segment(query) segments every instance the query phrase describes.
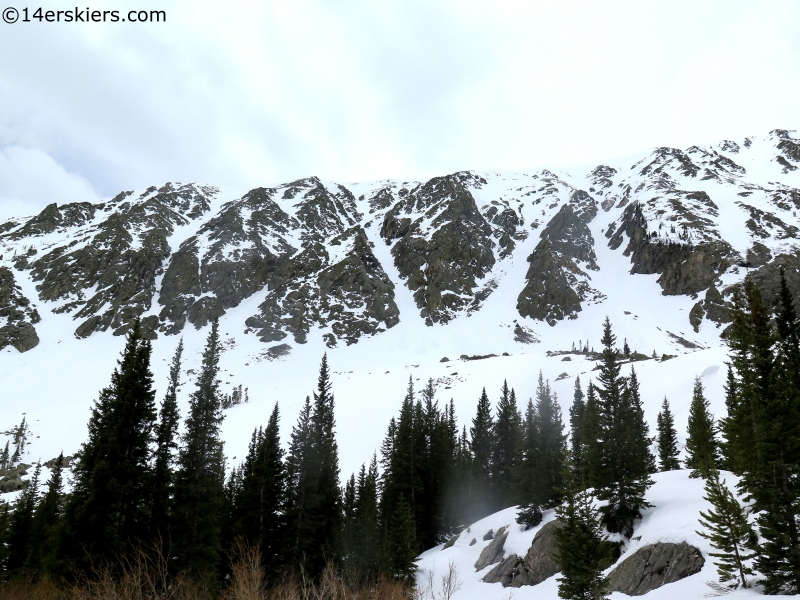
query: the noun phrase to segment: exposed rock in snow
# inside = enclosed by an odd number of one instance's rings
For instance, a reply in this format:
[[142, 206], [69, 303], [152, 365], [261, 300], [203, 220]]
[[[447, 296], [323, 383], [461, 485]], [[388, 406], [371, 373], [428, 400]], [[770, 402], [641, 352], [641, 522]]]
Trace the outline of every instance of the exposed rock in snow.
[[620, 563], [608, 576], [610, 590], [624, 593], [631, 596], [640, 596], [669, 583], [675, 582], [700, 572], [705, 562], [700, 550], [686, 543], [658, 543], [640, 548], [631, 556]]

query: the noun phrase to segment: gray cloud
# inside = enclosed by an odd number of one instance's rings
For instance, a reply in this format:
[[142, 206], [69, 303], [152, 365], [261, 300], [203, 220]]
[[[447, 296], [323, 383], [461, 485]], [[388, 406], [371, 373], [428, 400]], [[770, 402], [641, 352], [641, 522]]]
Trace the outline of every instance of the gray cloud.
[[[517, 168], [588, 163], [664, 144], [678, 146], [799, 125], [797, 113], [800, 6], [784, 0], [758, 5], [746, 2], [606, 2], [438, 1], [370, 2], [354, 0], [282, 0], [262, 2], [164, 2], [168, 23], [136, 24], [57, 23], [0, 24], [0, 212], [114, 193], [174, 179], [240, 186], [260, 185], [313, 174], [344, 181], [389, 177], [424, 177], [466, 168]], [[91, 7], [125, 10], [143, 7], [132, 2], [106, 2]]]

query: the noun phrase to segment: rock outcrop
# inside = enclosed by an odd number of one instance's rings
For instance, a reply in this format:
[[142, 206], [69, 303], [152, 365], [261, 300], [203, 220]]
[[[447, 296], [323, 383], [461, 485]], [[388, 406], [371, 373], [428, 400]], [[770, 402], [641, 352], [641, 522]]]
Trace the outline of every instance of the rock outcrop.
[[39, 344], [39, 338], [34, 325], [40, 322], [40, 316], [37, 310], [23, 294], [20, 287], [16, 283], [13, 271], [4, 267], [0, 267], [0, 319], [5, 320], [5, 324], [0, 328], [0, 350], [10, 345], [20, 352], [26, 352]]
[[558, 573], [560, 569], [554, 558], [556, 547], [555, 531], [564, 525], [558, 521], [551, 521], [543, 526], [536, 534], [532, 543], [524, 558], [520, 558], [516, 555], [509, 556], [483, 578], [484, 582], [490, 583], [499, 582], [505, 587], [520, 587], [524, 585], [535, 585]]
[[697, 548], [684, 542], [679, 544], [669, 543], [659, 543], [643, 547], [620, 563], [608, 576], [609, 587], [610, 591], [618, 591], [631, 596], [639, 596], [667, 584], [675, 582], [698, 573], [703, 567], [705, 560]]
[[[493, 228], [479, 210], [468, 185], [481, 185], [481, 180], [468, 173], [457, 173], [444, 177], [437, 177], [410, 191], [385, 214], [380, 233], [386, 243], [392, 245], [391, 253], [400, 275], [405, 280], [426, 323], [446, 323], [475, 302], [481, 303], [493, 289], [480, 286], [478, 282], [486, 276], [495, 264]], [[500, 220], [504, 232], [515, 225], [508, 217]]]
[[505, 542], [509, 534], [505, 529], [505, 527], [501, 527], [497, 532], [492, 540], [482, 551], [474, 566], [477, 572], [489, 566], [498, 562], [503, 558]]
[[541, 233], [540, 241], [528, 259], [530, 264], [526, 276], [526, 283], [517, 300], [517, 308], [521, 316], [526, 316], [545, 321], [553, 327], [557, 321], [567, 318], [574, 319], [582, 309], [581, 302], [603, 299], [603, 295], [592, 289], [588, 282], [591, 278], [586, 271], [598, 271], [594, 246], [594, 240], [588, 225], [597, 214], [596, 202], [584, 191], [576, 190], [571, 195], [568, 203], [563, 204]]

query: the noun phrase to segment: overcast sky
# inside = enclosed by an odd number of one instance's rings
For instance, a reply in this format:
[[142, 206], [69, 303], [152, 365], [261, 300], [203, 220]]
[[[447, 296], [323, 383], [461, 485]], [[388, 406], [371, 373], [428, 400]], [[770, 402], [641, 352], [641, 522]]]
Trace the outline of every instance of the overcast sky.
[[[260, 0], [253, 2], [92, 2], [91, 9], [165, 9], [167, 23], [0, 23], [0, 216], [35, 212], [48, 203], [99, 199], [130, 189], [179, 180], [239, 187], [264, 186], [313, 174], [343, 182], [385, 178], [423, 178], [464, 169], [511, 169], [592, 163], [664, 145], [681, 147], [800, 126], [800, 4], [795, 0], [746, 1], [555, 1]], [[53, 0], [46, 8], [75, 8]], [[24, 0], [5, 0], [21, 11]]]

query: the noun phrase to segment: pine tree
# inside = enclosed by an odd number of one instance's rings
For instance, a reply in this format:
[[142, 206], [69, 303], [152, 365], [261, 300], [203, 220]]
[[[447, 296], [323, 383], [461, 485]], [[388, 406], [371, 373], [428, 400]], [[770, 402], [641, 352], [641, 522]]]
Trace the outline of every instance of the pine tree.
[[586, 491], [568, 494], [565, 502], [556, 509], [556, 513], [563, 526], [555, 530], [557, 549], [554, 558], [561, 570], [558, 592], [559, 597], [568, 600], [601, 600], [609, 597], [608, 584], [602, 573], [601, 563], [606, 553], [604, 546], [605, 536], [594, 504], [594, 500]]
[[605, 481], [603, 462], [603, 435], [599, 401], [594, 384], [591, 380], [587, 389], [587, 397], [586, 404], [581, 422], [582, 435], [584, 444], [583, 456], [584, 470], [580, 475], [581, 489], [594, 488], [599, 489]]
[[56, 576], [61, 573], [63, 566], [63, 559], [59, 550], [61, 519], [63, 515], [63, 476], [64, 460], [63, 453], [60, 453], [52, 467], [52, 471], [47, 484], [46, 492], [36, 508], [31, 526], [30, 542], [31, 550], [26, 566], [34, 573], [41, 575], [45, 573]]
[[674, 418], [669, 405], [667, 397], [665, 396], [662, 404], [662, 408], [657, 417], [657, 440], [660, 468], [661, 471], [667, 471], [680, 469], [678, 444], [677, 439], [677, 432], [674, 425]]
[[202, 363], [195, 391], [190, 395], [189, 411], [178, 457], [178, 466], [175, 477], [172, 511], [172, 534], [175, 562], [179, 570], [186, 572], [198, 580], [205, 580], [213, 585], [220, 562], [225, 478], [223, 444], [219, 433], [223, 417], [221, 406], [220, 382], [218, 378], [220, 353], [218, 322], [214, 320], [202, 356]]
[[312, 410], [310, 398], [308, 395], [298, 417], [297, 423], [292, 430], [286, 465], [287, 504], [286, 513], [290, 538], [289, 545], [290, 566], [294, 569], [298, 569], [302, 563], [305, 539], [311, 532], [307, 529], [311, 526], [308, 516], [309, 499], [312, 494], [313, 479], [311, 469], [312, 444], [311, 415]]
[[249, 545], [259, 548], [264, 569], [269, 580], [275, 581], [280, 575], [284, 553], [284, 541], [286, 537], [286, 525], [284, 516], [286, 475], [283, 460], [284, 452], [280, 446], [279, 431], [279, 408], [277, 402], [271, 414], [266, 428], [254, 431], [248, 454], [241, 469], [238, 497], [234, 501], [232, 525], [233, 534], [232, 539], [242, 539]]
[[631, 375], [627, 380], [620, 375], [620, 369], [614, 344], [616, 339], [611, 330], [610, 320], [606, 317], [602, 342], [604, 347], [598, 380], [602, 386], [596, 389], [599, 396], [598, 408], [601, 436], [597, 443], [601, 453], [600, 472], [595, 475], [599, 498], [608, 501], [602, 509], [604, 523], [610, 533], [622, 533], [627, 537], [631, 537], [635, 520], [641, 517], [641, 509], [650, 506], [644, 498], [645, 491], [653, 483], [648, 474], [654, 470], [654, 460], [650, 451], [648, 431], [644, 419], [635, 371], [631, 369]]
[[761, 394], [761, 428], [758, 433], [766, 463], [763, 470], [763, 479], [758, 489], [754, 488], [755, 478], [743, 477], [743, 487], [754, 496], [756, 506], [763, 509], [757, 519], [762, 540], [756, 566], [764, 576], [764, 588], [767, 593], [800, 594], [800, 535], [798, 531], [800, 519], [800, 417], [800, 325], [794, 307], [794, 301], [786, 283], [785, 275], [781, 269], [781, 283], [776, 321], [777, 331], [771, 394]]
[[7, 538], [7, 558], [5, 566], [5, 570], [12, 573], [21, 571], [29, 562], [32, 549], [32, 534], [35, 510], [38, 497], [39, 478], [42, 466], [37, 462], [33, 475], [28, 484], [18, 498], [10, 518], [9, 528]]
[[513, 477], [520, 438], [521, 418], [516, 403], [516, 396], [504, 380], [501, 390], [501, 396], [497, 406], [497, 416], [494, 426], [495, 449], [492, 462], [494, 470], [493, 477], [497, 502], [495, 506], [498, 509], [506, 507], [513, 503]]
[[313, 395], [313, 404], [306, 404], [297, 427], [293, 433], [289, 464], [289, 515], [292, 531], [293, 564], [314, 579], [321, 575], [328, 561], [338, 558], [342, 524], [339, 476], [338, 447], [335, 436], [334, 397], [332, 392], [327, 358], [324, 354], [321, 365], [316, 390]]
[[709, 410], [709, 402], [705, 399], [701, 380], [697, 376], [694, 383], [693, 396], [690, 408], [686, 443], [687, 455], [686, 467], [692, 469], [690, 477], [701, 477], [705, 471], [717, 469], [719, 462], [719, 446], [716, 435], [714, 419]]
[[385, 554], [385, 569], [388, 574], [408, 585], [412, 585], [416, 571], [417, 542], [415, 538], [415, 529], [412, 510], [404, 496], [401, 496], [388, 518], [388, 533]]
[[150, 529], [153, 539], [161, 538], [166, 541], [170, 538], [169, 517], [169, 507], [173, 492], [175, 460], [178, 448], [177, 439], [177, 433], [180, 417], [177, 401], [177, 391], [180, 385], [181, 360], [183, 351], [183, 340], [181, 339], [173, 357], [170, 367], [167, 392], [162, 402], [156, 434], [156, 446], [153, 479], [153, 491], [150, 520]]
[[88, 426], [90, 438], [82, 445], [73, 473], [73, 487], [67, 510], [67, 529], [64, 535], [70, 546], [68, 551], [79, 565], [115, 559], [141, 542], [149, 542], [149, 519], [152, 489], [151, 451], [156, 413], [150, 368], [151, 344], [142, 337], [140, 324], [137, 318], [128, 333], [124, 350], [107, 388], [103, 389], [93, 408]]
[[790, 358], [795, 353], [797, 321], [792, 300], [783, 276], [775, 329], [771, 321], [770, 313], [752, 279], [747, 277], [742, 289], [735, 289], [733, 296], [732, 324], [728, 335], [731, 352], [732, 371], [726, 389], [727, 416], [723, 421], [725, 464], [742, 476], [738, 486], [753, 502], [762, 539], [756, 566], [764, 577], [763, 582], [766, 593], [797, 593], [800, 589], [800, 537], [798, 530], [800, 483], [800, 449], [798, 427], [800, 420], [799, 391], [796, 382], [799, 377]]
[[536, 396], [536, 413], [538, 420], [539, 465], [534, 474], [536, 481], [536, 497], [532, 500], [546, 508], [556, 505], [560, 500], [565, 484], [563, 466], [566, 459], [566, 440], [560, 407], [555, 393], [551, 390], [549, 382], [544, 381], [543, 376], [540, 370]]
[[585, 443], [582, 422], [584, 416], [586, 403], [584, 399], [584, 394], [582, 390], [579, 375], [576, 379], [574, 388], [573, 403], [569, 409], [570, 421], [570, 454], [573, 471], [572, 475], [579, 480], [582, 479], [585, 472]]
[[699, 535], [709, 540], [717, 552], [711, 552], [710, 556], [719, 560], [714, 561], [722, 584], [728, 584], [729, 589], [735, 589], [741, 586], [745, 588], [750, 587], [747, 576], [754, 574], [749, 564], [754, 555], [751, 549], [754, 543], [755, 535], [747, 517], [746, 511], [727, 487], [724, 480], [720, 482], [719, 473], [714, 467], [702, 471], [705, 478], [705, 499], [712, 504], [712, 510], [701, 513], [700, 524], [708, 531], [697, 531]]
[[10, 468], [10, 458], [9, 441], [7, 441], [4, 450], [0, 454], [0, 470], [4, 470]]
[[515, 483], [514, 487], [517, 501], [520, 507], [516, 521], [527, 529], [537, 526], [543, 518], [542, 507], [542, 493], [539, 487], [541, 480], [538, 474], [542, 466], [540, 431], [540, 420], [534, 402], [529, 397], [522, 425], [520, 448], [515, 470]]
[[476, 414], [472, 421], [472, 426], [470, 430], [470, 447], [474, 463], [476, 484], [475, 497], [477, 512], [482, 516], [489, 515], [494, 504], [494, 490], [492, 474], [493, 470], [492, 458], [494, 453], [495, 443], [494, 421], [491, 412], [491, 405], [484, 387], [479, 399]]

